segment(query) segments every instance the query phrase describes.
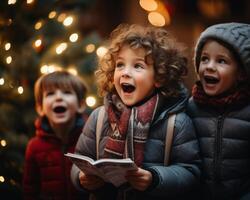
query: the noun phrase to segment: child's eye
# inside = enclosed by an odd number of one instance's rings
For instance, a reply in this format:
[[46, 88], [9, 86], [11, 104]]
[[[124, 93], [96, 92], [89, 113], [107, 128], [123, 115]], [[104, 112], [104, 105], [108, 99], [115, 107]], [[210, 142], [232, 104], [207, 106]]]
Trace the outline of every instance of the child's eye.
[[45, 96], [50, 96], [54, 94], [54, 92], [53, 91], [49, 91], [45, 93]]
[[125, 65], [121, 62], [116, 63], [116, 67], [115, 65], [116, 68], [120, 68], [124, 66]]
[[135, 64], [134, 68], [135, 67], [137, 69], [143, 68], [145, 67], [141, 64], [137, 64], [139, 63]]
[[207, 63], [209, 60], [210, 59], [206, 56], [201, 56], [201, 62], [203, 63]]
[[221, 58], [222, 59], [218, 59], [218, 63], [222, 64], [226, 64], [227, 63], [226, 60]]
[[72, 91], [68, 90], [64, 91], [65, 94], [72, 94]]

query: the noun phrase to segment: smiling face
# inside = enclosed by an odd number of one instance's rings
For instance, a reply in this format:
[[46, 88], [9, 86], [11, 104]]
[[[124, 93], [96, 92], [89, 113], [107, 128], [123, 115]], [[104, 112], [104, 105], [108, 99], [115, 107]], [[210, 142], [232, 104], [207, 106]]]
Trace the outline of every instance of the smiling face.
[[49, 88], [51, 89], [44, 90], [43, 95], [43, 100], [42, 104], [38, 109], [40, 116], [46, 116], [48, 119], [51, 126], [54, 127], [62, 125], [72, 125], [72, 123], [74, 123], [76, 117], [76, 113], [81, 111], [81, 106], [78, 101], [76, 93], [71, 89]]
[[154, 71], [153, 64], [146, 63], [145, 58], [145, 51], [143, 48], [139, 48], [133, 49], [126, 44], [119, 52], [115, 63], [114, 82], [115, 87], [117, 92], [124, 104], [128, 106], [132, 106], [138, 103], [151, 95], [154, 91], [157, 86], [154, 76], [155, 75]]
[[219, 43], [213, 40], [208, 40], [202, 49], [200, 62], [199, 69], [199, 75], [203, 88], [207, 95], [211, 96], [215, 96], [223, 93], [235, 87], [237, 81], [240, 76], [238, 65], [236, 60], [230, 51]]

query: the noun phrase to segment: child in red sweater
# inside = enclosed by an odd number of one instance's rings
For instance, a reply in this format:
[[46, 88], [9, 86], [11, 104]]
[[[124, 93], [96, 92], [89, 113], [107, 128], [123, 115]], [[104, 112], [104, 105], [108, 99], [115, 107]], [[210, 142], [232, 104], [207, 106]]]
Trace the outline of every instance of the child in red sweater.
[[24, 200], [52, 199], [63, 200], [88, 199], [87, 194], [82, 194], [74, 189], [70, 180], [70, 171], [72, 163], [64, 156], [64, 153], [69, 152], [74, 152], [75, 144], [84, 124], [83, 112], [85, 108], [84, 100], [87, 90], [86, 86], [80, 78], [65, 71], [59, 71], [41, 76], [36, 82], [35, 87], [35, 91], [36, 109], [40, 117], [35, 122], [36, 132], [36, 136], [29, 141], [26, 151], [24, 168], [23, 183]]

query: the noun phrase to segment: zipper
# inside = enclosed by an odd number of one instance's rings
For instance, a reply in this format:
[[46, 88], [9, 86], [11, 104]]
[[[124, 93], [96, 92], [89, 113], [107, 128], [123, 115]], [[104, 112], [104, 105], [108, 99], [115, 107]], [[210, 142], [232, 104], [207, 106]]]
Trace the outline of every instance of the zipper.
[[217, 131], [215, 135], [215, 151], [214, 168], [214, 181], [218, 183], [219, 182], [221, 181], [221, 175], [220, 171], [221, 161], [222, 138], [222, 129], [224, 118], [223, 114], [218, 117], [217, 130]]

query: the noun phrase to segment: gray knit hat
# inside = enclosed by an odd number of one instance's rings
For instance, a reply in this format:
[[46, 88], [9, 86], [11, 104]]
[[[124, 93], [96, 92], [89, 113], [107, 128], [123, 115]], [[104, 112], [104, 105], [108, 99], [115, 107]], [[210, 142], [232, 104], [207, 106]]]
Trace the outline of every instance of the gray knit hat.
[[233, 51], [238, 57], [243, 65], [243, 66], [249, 78], [250, 76], [250, 24], [238, 23], [222, 23], [224, 24], [219, 24], [213, 25], [209, 27], [204, 31], [201, 34], [196, 44], [195, 50], [195, 54], [194, 58], [196, 70], [197, 72], [199, 67], [201, 54], [202, 49], [205, 43], [208, 39], [213, 39], [224, 42], [225, 43], [230, 47], [228, 48], [232, 47], [231, 51]]

